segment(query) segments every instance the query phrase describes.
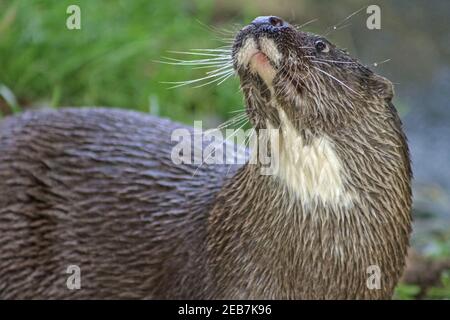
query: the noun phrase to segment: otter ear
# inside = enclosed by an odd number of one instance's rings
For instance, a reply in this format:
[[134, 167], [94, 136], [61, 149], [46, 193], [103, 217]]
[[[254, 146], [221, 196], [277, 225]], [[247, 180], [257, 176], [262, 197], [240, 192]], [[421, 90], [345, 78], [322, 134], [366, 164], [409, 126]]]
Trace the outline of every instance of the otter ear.
[[374, 74], [372, 78], [374, 90], [378, 93], [379, 96], [387, 101], [391, 101], [393, 97], [394, 93], [394, 88], [392, 82], [385, 78], [381, 76]]

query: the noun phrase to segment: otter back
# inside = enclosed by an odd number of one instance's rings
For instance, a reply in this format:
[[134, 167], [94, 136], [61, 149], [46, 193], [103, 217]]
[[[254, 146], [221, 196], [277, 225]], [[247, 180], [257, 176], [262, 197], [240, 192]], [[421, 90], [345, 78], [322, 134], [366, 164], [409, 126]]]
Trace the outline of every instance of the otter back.
[[[0, 298], [153, 298], [202, 297], [205, 278], [204, 263], [206, 218], [226, 173], [224, 167], [203, 165], [197, 170], [198, 165], [174, 165], [170, 157], [173, 144], [170, 135], [173, 130], [182, 126], [172, 122], [133, 112], [104, 109], [66, 109], [59, 111], [31, 112], [0, 122]], [[66, 283], [69, 276], [66, 272], [70, 265], [79, 266], [81, 273], [81, 290], [69, 290]]]

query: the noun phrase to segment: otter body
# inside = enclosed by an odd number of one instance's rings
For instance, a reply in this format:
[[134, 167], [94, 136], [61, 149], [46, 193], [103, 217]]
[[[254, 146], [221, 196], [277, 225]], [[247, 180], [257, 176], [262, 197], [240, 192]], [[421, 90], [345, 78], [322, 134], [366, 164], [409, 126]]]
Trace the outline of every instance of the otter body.
[[[196, 172], [197, 165], [173, 165], [171, 157], [171, 131], [182, 126], [171, 122], [137, 113], [107, 109], [69, 109], [58, 111], [31, 112], [0, 122], [0, 298], [191, 298], [204, 296], [198, 285], [204, 282], [201, 268], [206, 236], [207, 213], [213, 205], [215, 195], [220, 189], [227, 171], [218, 166], [204, 166]], [[81, 290], [69, 290], [65, 283], [71, 274], [66, 272], [69, 265], [79, 265], [81, 273]]]
[[[278, 167], [270, 174], [261, 174], [262, 165], [250, 163], [239, 166], [173, 164], [171, 132], [182, 125], [137, 113], [102, 109], [90, 109], [31, 112], [0, 123], [0, 298], [108, 298], [371, 299], [390, 298], [403, 270], [411, 226], [411, 175], [408, 151], [400, 120], [391, 102], [393, 92], [391, 83], [372, 72], [320, 37], [301, 32], [277, 17], [260, 17], [238, 33], [230, 56], [245, 96], [248, 116], [258, 135], [270, 146], [277, 146]], [[81, 290], [69, 290], [66, 284], [70, 264], [81, 268]], [[259, 129], [279, 130], [280, 136], [276, 138]]]

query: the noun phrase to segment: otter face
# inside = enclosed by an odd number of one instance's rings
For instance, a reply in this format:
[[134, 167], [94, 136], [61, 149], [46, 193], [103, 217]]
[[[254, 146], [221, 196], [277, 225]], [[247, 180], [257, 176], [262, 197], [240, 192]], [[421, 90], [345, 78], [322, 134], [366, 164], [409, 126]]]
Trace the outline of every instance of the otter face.
[[265, 127], [264, 123], [268, 120], [275, 126], [279, 125], [279, 108], [283, 109], [296, 127], [310, 125], [314, 122], [314, 127], [322, 126], [345, 121], [345, 114], [351, 111], [353, 115], [358, 114], [357, 107], [375, 98], [374, 105], [379, 104], [379, 100], [391, 100], [393, 93], [392, 84], [387, 80], [377, 75], [354, 59], [346, 52], [338, 48], [323, 37], [301, 31], [276, 16], [257, 17], [251, 24], [243, 28], [237, 35], [234, 42], [232, 52], [233, 66], [240, 78], [247, 105], [247, 111], [252, 122], [258, 127]]

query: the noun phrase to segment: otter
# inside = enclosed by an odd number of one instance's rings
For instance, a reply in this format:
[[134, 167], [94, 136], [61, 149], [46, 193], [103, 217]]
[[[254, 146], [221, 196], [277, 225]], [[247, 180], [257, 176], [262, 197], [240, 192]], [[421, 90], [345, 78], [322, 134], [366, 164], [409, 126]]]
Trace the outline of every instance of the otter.
[[[263, 128], [280, 131], [279, 138], [266, 137], [267, 144], [278, 144], [279, 167], [270, 175], [261, 174], [261, 163], [240, 166], [173, 164], [171, 134], [176, 128], [193, 129], [170, 121], [135, 112], [96, 108], [71, 108], [54, 111], [32, 111], [4, 119], [0, 125], [0, 298], [104, 299], [111, 298], [184, 299], [389, 299], [403, 271], [411, 229], [411, 171], [408, 147], [400, 119], [392, 103], [393, 89], [391, 82], [378, 75], [324, 38], [304, 31], [275, 16], [257, 18], [238, 32], [230, 52], [230, 59], [244, 95], [247, 115], [257, 134], [265, 135]], [[80, 289], [67, 286], [72, 265], [79, 267]]]

